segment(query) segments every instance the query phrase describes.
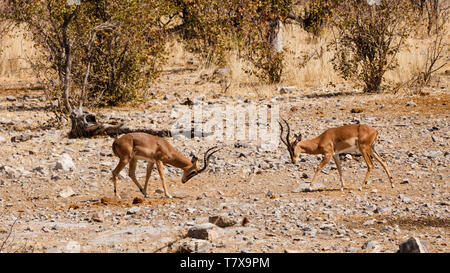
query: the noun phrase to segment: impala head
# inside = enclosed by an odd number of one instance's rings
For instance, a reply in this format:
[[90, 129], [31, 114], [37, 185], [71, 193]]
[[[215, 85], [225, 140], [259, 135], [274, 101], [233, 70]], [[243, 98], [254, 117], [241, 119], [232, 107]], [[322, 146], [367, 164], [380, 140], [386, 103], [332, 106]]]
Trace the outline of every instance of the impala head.
[[209, 160], [212, 155], [222, 149], [220, 148], [216, 150], [213, 150], [217, 148], [218, 147], [212, 147], [205, 152], [204, 157], [204, 162], [203, 166], [200, 170], [198, 164], [198, 158], [194, 155], [193, 154], [191, 160], [192, 166], [183, 171], [182, 181], [181, 181], [183, 184], [190, 180], [190, 179], [206, 170], [209, 164]]
[[290, 138], [290, 128], [288, 123], [284, 118], [283, 120], [287, 127], [287, 133], [285, 141], [282, 136], [284, 128], [281, 122], [277, 122], [280, 124], [281, 131], [280, 134], [280, 138], [281, 140], [287, 147], [291, 160], [291, 161], [294, 165], [298, 156], [298, 152], [296, 149], [297, 144], [301, 141], [302, 136], [299, 134], [294, 135], [294, 139], [292, 141], [288, 138]]

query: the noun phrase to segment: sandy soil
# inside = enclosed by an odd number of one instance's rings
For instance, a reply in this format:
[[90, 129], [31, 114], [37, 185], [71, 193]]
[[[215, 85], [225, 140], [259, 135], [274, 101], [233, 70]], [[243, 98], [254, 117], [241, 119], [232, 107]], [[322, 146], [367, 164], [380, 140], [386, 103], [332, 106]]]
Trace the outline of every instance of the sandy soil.
[[[155, 99], [142, 106], [94, 110], [102, 113], [104, 119], [120, 119], [132, 125], [148, 125], [165, 128], [173, 122], [169, 112], [187, 98], [206, 94], [205, 100], [213, 105], [254, 102], [258, 105], [279, 105], [281, 116], [289, 119], [293, 130], [302, 132], [305, 138], [312, 138], [328, 128], [357, 122], [370, 124], [380, 132], [378, 148], [393, 173], [396, 187], [392, 189], [381, 166], [376, 161], [369, 185], [359, 190], [366, 171], [364, 160], [358, 155], [341, 156], [347, 189], [341, 192], [338, 173], [333, 162], [325, 166], [312, 193], [301, 190], [310, 181], [321, 156], [303, 155], [295, 166], [291, 164], [283, 143], [271, 151], [262, 150], [260, 144], [250, 141], [230, 141], [223, 144], [225, 148], [212, 159], [210, 171], [194, 178], [185, 185], [180, 182], [181, 172], [172, 167], [164, 167], [173, 200], [164, 196], [157, 171], [153, 170], [149, 188], [150, 198], [144, 199], [127, 174], [128, 168], [123, 170], [119, 185], [122, 200], [114, 200], [110, 176], [119, 159], [112, 155], [111, 146], [114, 138], [67, 139], [68, 127], [57, 129], [46, 126], [53, 115], [45, 111], [46, 102], [42, 92], [36, 91], [0, 91], [0, 245], [2, 252], [170, 252], [183, 251], [218, 252], [396, 252], [400, 243], [414, 235], [424, 241], [431, 252], [450, 252], [449, 137], [450, 98], [447, 89], [433, 90], [426, 96], [412, 96], [385, 94], [367, 95], [351, 90], [299, 90], [286, 94], [279, 94], [270, 99], [260, 99], [252, 95], [223, 97], [215, 89], [217, 85], [196, 82], [196, 78], [187, 70], [176, 73], [166, 73], [152, 91]], [[236, 220], [236, 224], [230, 227], [214, 229], [217, 235], [207, 241], [186, 237], [187, 231], [194, 226], [208, 222], [208, 217], [220, 215]], [[169, 138], [170, 142], [187, 156], [192, 151], [198, 155], [216, 142], [212, 139], [193, 139]], [[73, 170], [54, 170], [61, 153], [68, 153], [76, 166]], [[142, 184], [145, 177], [145, 165], [141, 161], [138, 165], [138, 179]], [[31, 134], [30, 140], [14, 142], [10, 138]], [[67, 190], [70, 196], [62, 197]], [[372, 241], [369, 248], [366, 243]]]

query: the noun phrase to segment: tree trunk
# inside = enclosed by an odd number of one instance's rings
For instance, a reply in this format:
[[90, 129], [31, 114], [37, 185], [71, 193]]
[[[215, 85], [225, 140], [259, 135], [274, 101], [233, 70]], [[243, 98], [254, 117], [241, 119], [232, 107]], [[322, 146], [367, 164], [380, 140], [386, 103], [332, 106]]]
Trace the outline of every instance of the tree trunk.
[[282, 24], [281, 20], [278, 19], [271, 23], [270, 37], [270, 41], [272, 49], [274, 52], [279, 53], [283, 51], [283, 43], [282, 28]]
[[72, 126], [71, 130], [69, 134], [69, 138], [80, 138], [91, 137], [99, 135], [104, 135], [115, 136], [128, 133], [135, 132], [142, 132], [162, 137], [170, 137], [171, 135], [170, 130], [154, 130], [146, 128], [130, 128], [124, 124], [119, 124], [115, 125], [102, 123], [97, 121], [97, 118], [94, 114], [83, 111], [81, 108], [76, 108], [71, 112], [70, 117], [72, 122]]

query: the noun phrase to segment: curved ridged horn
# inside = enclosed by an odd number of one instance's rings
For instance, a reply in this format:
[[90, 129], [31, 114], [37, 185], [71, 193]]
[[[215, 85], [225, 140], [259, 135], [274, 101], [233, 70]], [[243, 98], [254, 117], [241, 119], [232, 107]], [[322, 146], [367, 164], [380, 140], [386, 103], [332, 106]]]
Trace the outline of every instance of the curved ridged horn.
[[290, 127], [288, 123], [284, 118], [283, 120], [286, 124], [288, 130], [287, 131], [286, 140], [288, 144], [289, 142], [289, 146], [291, 146], [290, 143]]
[[218, 147], [216, 146], [214, 146], [206, 151], [204, 155], [204, 165], [201, 169], [197, 171], [197, 175], [198, 174], [204, 171], [205, 171], [209, 164], [209, 160], [212, 155], [217, 152], [221, 150], [223, 148], [220, 148], [208, 154], [208, 152], [209, 152], [214, 149]]
[[286, 143], [286, 142], [283, 138], [283, 136], [282, 138], [284, 128], [279, 120], [278, 122], [280, 126], [280, 138], [282, 142], [283, 143], [287, 146], [289, 147], [288, 143]]

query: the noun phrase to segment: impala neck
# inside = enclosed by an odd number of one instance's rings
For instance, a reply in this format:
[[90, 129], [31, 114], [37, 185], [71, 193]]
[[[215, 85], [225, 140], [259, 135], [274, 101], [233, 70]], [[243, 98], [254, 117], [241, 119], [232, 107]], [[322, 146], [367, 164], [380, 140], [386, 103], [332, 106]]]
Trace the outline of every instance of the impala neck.
[[186, 157], [182, 154], [180, 152], [176, 151], [176, 152], [172, 154], [172, 156], [167, 159], [166, 162], [168, 164], [174, 166], [174, 167], [184, 169], [182, 170], [189, 169], [191, 166], [192, 168], [192, 163], [190, 159]]
[[315, 139], [305, 140], [299, 142], [295, 148], [298, 152], [302, 153], [313, 154], [320, 154], [320, 152], [318, 150], [318, 141], [315, 137]]

